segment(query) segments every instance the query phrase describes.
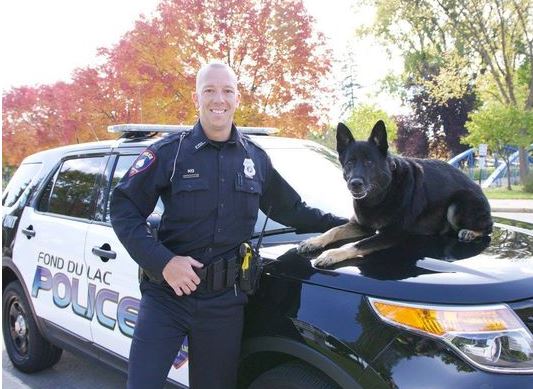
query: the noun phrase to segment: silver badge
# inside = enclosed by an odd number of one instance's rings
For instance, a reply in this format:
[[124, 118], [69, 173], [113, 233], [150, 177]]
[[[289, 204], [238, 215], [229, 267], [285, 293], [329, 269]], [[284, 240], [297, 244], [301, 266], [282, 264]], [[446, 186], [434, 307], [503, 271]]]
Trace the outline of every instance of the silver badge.
[[244, 169], [244, 173], [247, 178], [251, 178], [252, 179], [255, 175], [256, 172], [255, 169], [253, 160], [249, 158], [245, 158], [243, 163]]

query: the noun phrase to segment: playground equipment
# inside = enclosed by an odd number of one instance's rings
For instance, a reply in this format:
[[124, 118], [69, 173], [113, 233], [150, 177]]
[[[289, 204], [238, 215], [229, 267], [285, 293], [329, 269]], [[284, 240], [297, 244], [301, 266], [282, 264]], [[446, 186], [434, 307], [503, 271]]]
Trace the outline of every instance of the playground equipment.
[[[449, 164], [460, 169], [473, 179], [479, 180], [482, 187], [485, 188], [493, 186], [501, 186], [506, 184], [506, 178], [508, 174], [507, 170], [507, 166], [504, 160], [496, 154], [493, 154], [491, 158], [486, 158], [486, 166], [479, 168], [478, 148], [471, 148], [455, 156], [448, 161]], [[511, 169], [511, 182], [516, 183], [519, 177], [518, 160], [519, 153], [517, 148], [513, 146], [507, 146], [505, 151], [507, 154], [511, 153], [509, 160]], [[533, 143], [527, 148], [528, 156], [528, 165], [533, 166]]]

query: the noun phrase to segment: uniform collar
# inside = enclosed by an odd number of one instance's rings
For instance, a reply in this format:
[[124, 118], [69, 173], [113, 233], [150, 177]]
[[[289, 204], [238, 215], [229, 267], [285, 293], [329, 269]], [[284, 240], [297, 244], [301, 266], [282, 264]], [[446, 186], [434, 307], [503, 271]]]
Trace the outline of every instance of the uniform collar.
[[[195, 152], [203, 148], [210, 143], [210, 139], [206, 136], [204, 131], [199, 120], [195, 125], [192, 130], [192, 137], [191, 139], [193, 143], [194, 151]], [[240, 132], [232, 122], [231, 134], [227, 144], [239, 144], [245, 146]]]

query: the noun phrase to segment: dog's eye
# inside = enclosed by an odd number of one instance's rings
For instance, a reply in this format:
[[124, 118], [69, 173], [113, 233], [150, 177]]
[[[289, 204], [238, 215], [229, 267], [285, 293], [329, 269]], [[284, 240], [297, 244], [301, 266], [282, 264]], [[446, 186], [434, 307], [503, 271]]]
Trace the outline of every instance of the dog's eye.
[[366, 160], [365, 159], [364, 164], [366, 167], [370, 167], [373, 166], [373, 161], [371, 160]]

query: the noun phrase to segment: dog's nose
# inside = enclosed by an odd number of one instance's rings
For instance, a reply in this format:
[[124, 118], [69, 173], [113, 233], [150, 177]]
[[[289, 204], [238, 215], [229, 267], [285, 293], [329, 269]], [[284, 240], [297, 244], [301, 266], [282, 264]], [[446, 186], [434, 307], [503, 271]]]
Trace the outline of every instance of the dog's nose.
[[362, 179], [358, 178], [351, 178], [348, 184], [351, 191], [358, 192], [360, 192], [363, 188], [364, 183]]

